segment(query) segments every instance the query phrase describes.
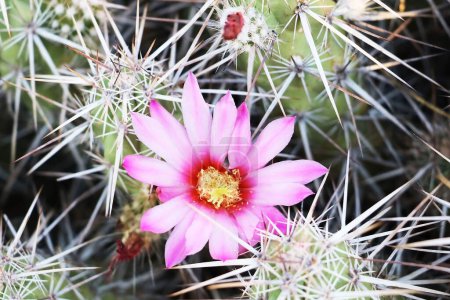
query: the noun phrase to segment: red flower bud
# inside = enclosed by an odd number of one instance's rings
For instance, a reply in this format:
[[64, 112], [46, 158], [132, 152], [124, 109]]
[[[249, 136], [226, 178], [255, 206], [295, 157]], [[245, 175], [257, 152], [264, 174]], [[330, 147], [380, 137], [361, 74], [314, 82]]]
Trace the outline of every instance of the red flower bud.
[[243, 13], [237, 12], [236, 13], [232, 13], [227, 16], [227, 18], [223, 31], [223, 39], [226, 40], [235, 40], [239, 34], [241, 32], [244, 25], [244, 18], [242, 14]]

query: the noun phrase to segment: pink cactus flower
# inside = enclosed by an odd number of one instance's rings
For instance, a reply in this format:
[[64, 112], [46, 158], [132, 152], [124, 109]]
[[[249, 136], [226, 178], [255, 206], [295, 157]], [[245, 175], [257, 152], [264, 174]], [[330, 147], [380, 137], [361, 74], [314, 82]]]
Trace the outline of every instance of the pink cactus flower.
[[187, 256], [199, 252], [209, 241], [209, 250], [212, 258], [219, 260], [235, 259], [241, 253], [237, 237], [249, 244], [255, 244], [259, 229], [263, 229], [267, 226], [275, 226], [282, 231], [286, 230], [286, 217], [274, 206], [281, 205], [290, 206], [298, 203], [313, 193], [305, 184], [325, 174], [328, 169], [316, 162], [307, 160], [284, 161], [265, 166], [287, 146], [293, 134], [295, 117], [280, 118], [267, 125], [253, 144], [251, 139], [250, 116], [245, 103], [237, 108], [229, 92], [215, 105], [212, 116], [208, 105], [203, 99], [196, 78], [190, 73], [183, 89], [182, 104], [184, 127], [156, 101], [150, 103], [150, 116], [134, 113], [132, 117], [134, 131], [139, 139], [150, 149], [163, 160], [137, 155], [127, 155], [122, 165], [130, 176], [140, 181], [157, 187], [157, 192], [162, 204], [148, 210], [141, 218], [141, 230], [156, 233], [164, 233], [173, 229], [166, 244], [165, 253], [166, 266], [169, 268], [181, 262]]

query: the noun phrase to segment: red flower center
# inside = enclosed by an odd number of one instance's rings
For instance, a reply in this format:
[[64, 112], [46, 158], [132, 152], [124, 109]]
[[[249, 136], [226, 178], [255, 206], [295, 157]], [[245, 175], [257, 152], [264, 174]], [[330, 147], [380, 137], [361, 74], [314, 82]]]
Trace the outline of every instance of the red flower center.
[[237, 13], [232, 13], [228, 15], [223, 30], [223, 39], [226, 40], [235, 40], [242, 30], [242, 29], [245, 24], [243, 15], [239, 12], [235, 12]]

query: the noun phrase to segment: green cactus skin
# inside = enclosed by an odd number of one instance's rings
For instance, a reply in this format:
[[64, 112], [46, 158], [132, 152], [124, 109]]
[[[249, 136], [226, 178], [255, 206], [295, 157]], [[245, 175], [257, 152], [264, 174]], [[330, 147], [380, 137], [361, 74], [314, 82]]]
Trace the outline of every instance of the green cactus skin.
[[[13, 46], [8, 46], [8, 40], [21, 32], [12, 32], [12, 36], [10, 38], [3, 23], [0, 27], [3, 31], [1, 35], [0, 44], [3, 47], [0, 47], [0, 70], [1, 74], [5, 74], [10, 71], [12, 65], [26, 69], [29, 65], [28, 54], [27, 49], [21, 49], [21, 43], [18, 43]], [[36, 12], [30, 7], [28, 0], [24, 0], [10, 1], [6, 0], [6, 4], [9, 8], [8, 13], [10, 17], [10, 24], [11, 28], [26, 28], [32, 24], [33, 16]], [[71, 62], [77, 56], [75, 52], [60, 44], [46, 42], [43, 38], [42, 40], [52, 59], [56, 66], [62, 66]], [[50, 71], [45, 61], [39, 54], [39, 50], [35, 47], [35, 64], [36, 72], [50, 72]], [[44, 24], [45, 28], [50, 27], [48, 24]], [[41, 9], [45, 9], [44, 5]]]
[[[264, 299], [272, 300], [305, 298], [310, 299], [327, 299], [327, 294], [337, 291], [357, 292], [362, 291], [376, 291], [375, 287], [370, 284], [358, 281], [358, 274], [363, 273], [367, 275], [371, 274], [371, 263], [364, 265], [356, 251], [347, 241], [339, 241], [333, 244], [328, 237], [329, 233], [323, 232], [315, 224], [299, 224], [290, 237], [274, 238], [269, 236], [262, 246], [260, 261], [260, 266], [253, 278], [262, 282], [253, 284], [248, 293], [251, 300]], [[357, 299], [367, 299], [363, 297]]]
[[[63, 273], [56, 269], [68, 267], [54, 262], [51, 268], [45, 268], [48, 272], [41, 269], [36, 269], [44, 272], [40, 274], [33, 274], [27, 275], [27, 273], [33, 273], [34, 267], [39, 261], [46, 259], [38, 255], [33, 255], [27, 251], [22, 250], [12, 254], [13, 256], [7, 254], [7, 248], [3, 249], [0, 248], [0, 258], [2, 258], [2, 263], [0, 263], [0, 299], [54, 299], [54, 293], [63, 298], [68, 299], [77, 299], [80, 294], [86, 299], [93, 299], [93, 295], [90, 289], [85, 285], [70, 289], [75, 283], [68, 278], [72, 273]], [[67, 288], [69, 290], [62, 294], [57, 293]], [[52, 289], [58, 289], [55, 291]]]
[[[288, 61], [292, 61], [292, 57], [296, 57], [302, 60], [311, 57], [311, 52], [305, 36], [302, 31], [301, 23], [299, 19], [296, 26], [297, 32], [295, 32], [295, 19], [291, 21], [289, 26], [285, 27], [294, 14], [298, 3], [296, 0], [282, 1], [267, 1], [257, 0], [252, 6], [258, 10], [264, 12], [265, 19], [269, 27], [277, 32], [278, 36], [278, 43], [275, 44], [272, 54], [267, 59], [266, 63], [269, 67], [281, 67], [280, 63], [276, 61], [276, 57], [274, 54], [278, 52], [281, 57]], [[337, 119], [335, 113], [327, 96], [323, 96], [321, 101], [317, 101], [318, 95], [324, 92], [324, 86], [318, 74], [299, 73], [298, 76], [304, 76], [305, 81], [312, 102], [307, 101], [307, 95], [299, 78], [294, 79], [284, 94], [288, 99], [282, 100], [283, 105], [287, 111], [291, 112], [300, 113], [309, 111], [320, 108], [322, 117]], [[313, 37], [315, 39], [319, 54], [323, 54], [322, 66], [325, 72], [335, 73], [338, 68], [342, 66], [345, 60], [344, 49], [329, 35], [324, 49], [319, 48], [325, 30], [323, 29], [321, 24], [308, 17]], [[326, 15], [331, 11], [335, 4], [333, 0], [322, 0], [314, 4], [314, 6], [323, 6], [326, 8], [312, 8], [312, 11], [322, 15]], [[271, 88], [268, 80], [263, 71], [256, 82], [265, 89], [270, 92]], [[340, 115], [347, 110], [345, 101], [341, 95], [335, 99]], [[247, 66], [248, 55], [240, 55], [238, 66], [243, 70], [246, 70]], [[282, 85], [284, 78], [274, 79], [274, 84], [278, 87]], [[247, 1], [242, 1], [241, 4], [245, 7]], [[320, 38], [316, 39], [319, 34], [321, 32]], [[273, 80], [276, 75], [271, 75]]]
[[[76, 31], [72, 20], [65, 16], [57, 16], [54, 11], [53, 3], [49, 1], [42, 1], [38, 9], [31, 6], [29, 0], [6, 0], [10, 24], [11, 29], [19, 29], [28, 30], [27, 28], [31, 27], [36, 16], [48, 15], [43, 24], [39, 25], [43, 29], [58, 36], [60, 35], [58, 29], [52, 27], [52, 22], [56, 21], [67, 26], [71, 25], [72, 34], [68, 38], [77, 40]], [[16, 70], [22, 72], [27, 78], [29, 74], [30, 57], [28, 51], [26, 32], [16, 30], [11, 32], [11, 37], [7, 32], [5, 24], [0, 23], [0, 59], [0, 76], [2, 77]], [[75, 65], [79, 67], [87, 66], [78, 53], [66, 46], [55, 42], [51, 42], [41, 37], [41, 40], [56, 68]], [[59, 102], [62, 97], [62, 92], [61, 88], [55, 88], [55, 84], [36, 82], [36, 93]], [[34, 44], [34, 66], [36, 74], [51, 74], [52, 71], [36, 46]], [[81, 31], [82, 35], [87, 39], [88, 45], [95, 45], [88, 33], [92, 26], [87, 20], [87, 24]], [[58, 109], [44, 101], [38, 101], [42, 108], [47, 111], [57, 110]], [[11, 41], [20, 34], [26, 34], [18, 44], [10, 45]], [[14, 86], [9, 84], [5, 84], [1, 87], [6, 90], [15, 90]], [[73, 2], [73, 1], [54, 0], [65, 6]], [[23, 101], [30, 109], [32, 101]], [[74, 17], [81, 18], [81, 11], [78, 11]], [[26, 91], [22, 92], [23, 98], [29, 98]], [[15, 84], [15, 78], [8, 80]]]

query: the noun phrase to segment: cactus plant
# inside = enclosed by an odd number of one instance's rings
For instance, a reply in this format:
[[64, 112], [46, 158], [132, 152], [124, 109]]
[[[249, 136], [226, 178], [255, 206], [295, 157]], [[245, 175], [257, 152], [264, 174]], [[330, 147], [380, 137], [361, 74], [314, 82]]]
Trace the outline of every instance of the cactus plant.
[[[26, 216], [17, 230], [9, 226], [11, 230], [11, 234], [4, 235], [3, 231], [0, 233], [5, 237], [0, 240], [0, 296], [4, 299], [39, 299], [46, 298], [59, 299], [68, 297], [73, 298], [88, 298], [92, 297], [89, 288], [82, 286], [96, 277], [83, 276], [83, 272], [92, 269], [91, 267], [71, 267], [69, 262], [64, 260], [66, 256], [82, 247], [84, 244], [67, 249], [63, 252], [50, 255], [42, 253], [37, 248], [39, 243], [48, 233], [39, 222], [32, 237], [24, 239], [24, 233], [28, 221], [39, 198], [39, 193], [32, 203], [28, 211]], [[80, 275], [87, 278], [83, 280], [79, 280]], [[5, 220], [9, 219], [5, 216]]]

